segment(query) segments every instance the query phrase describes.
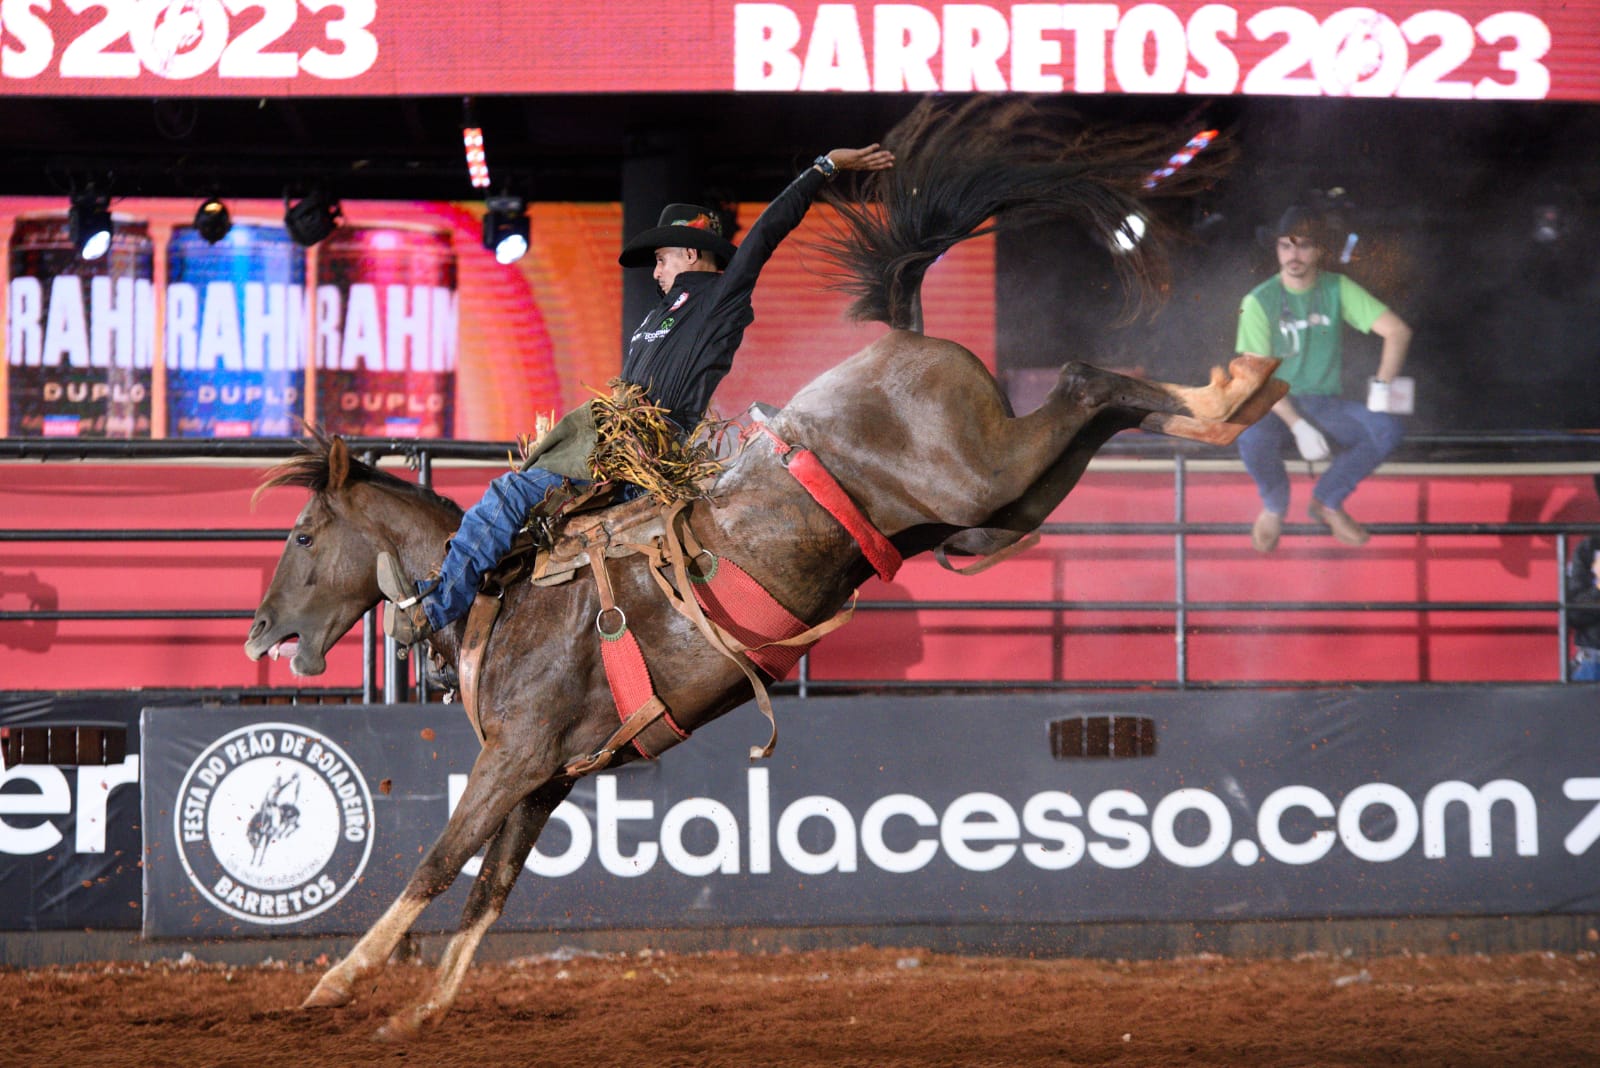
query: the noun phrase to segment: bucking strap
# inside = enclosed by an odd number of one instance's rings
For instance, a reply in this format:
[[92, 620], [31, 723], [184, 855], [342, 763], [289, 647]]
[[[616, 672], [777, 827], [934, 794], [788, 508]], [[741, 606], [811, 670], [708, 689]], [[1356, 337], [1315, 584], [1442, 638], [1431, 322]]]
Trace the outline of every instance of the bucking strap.
[[891, 581], [904, 561], [899, 552], [889, 540], [871, 521], [811, 450], [785, 442], [765, 423], [753, 424], [747, 433], [763, 433], [785, 467], [807, 491], [853, 538], [882, 581]]

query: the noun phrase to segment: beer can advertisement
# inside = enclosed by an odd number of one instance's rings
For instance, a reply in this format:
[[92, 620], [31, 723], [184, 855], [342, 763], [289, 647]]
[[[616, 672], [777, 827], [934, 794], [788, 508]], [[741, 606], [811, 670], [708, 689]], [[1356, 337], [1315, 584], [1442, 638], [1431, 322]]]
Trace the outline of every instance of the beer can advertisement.
[[152, 350], [154, 331], [153, 248], [146, 220], [126, 214], [115, 215], [111, 247], [96, 260], [79, 258], [66, 212], [24, 214], [13, 221], [9, 246], [7, 361], [9, 366], [7, 413], [11, 433], [23, 437], [146, 438], [152, 433]]
[[174, 437], [290, 436], [298, 431], [306, 394], [305, 253], [282, 225], [235, 220], [228, 232], [212, 243], [192, 225], [174, 226], [167, 245], [164, 342], [168, 431]]
[[318, 246], [314, 326], [318, 389], [317, 423], [327, 431], [353, 436], [445, 438], [454, 436], [458, 317], [456, 256], [449, 231], [437, 228], [362, 225], [340, 227]]

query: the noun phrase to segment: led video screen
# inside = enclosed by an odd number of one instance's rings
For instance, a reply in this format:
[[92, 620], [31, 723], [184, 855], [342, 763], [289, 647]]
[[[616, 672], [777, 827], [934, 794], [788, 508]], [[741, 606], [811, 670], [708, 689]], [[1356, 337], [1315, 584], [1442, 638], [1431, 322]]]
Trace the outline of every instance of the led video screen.
[[[53, 438], [218, 438], [295, 436], [304, 421], [347, 436], [508, 440], [532, 430], [539, 414], [563, 412], [605, 387], [620, 369], [622, 332], [621, 208], [617, 203], [544, 203], [531, 205], [530, 250], [521, 260], [502, 266], [482, 244], [481, 203], [346, 202], [342, 226], [307, 250], [289, 238], [280, 201], [230, 201], [234, 227], [214, 244], [198, 236], [194, 201], [126, 199], [112, 203], [114, 237], [105, 257], [85, 261], [72, 242], [64, 199], [0, 199], [0, 232], [6, 233], [2, 436]], [[756, 295], [757, 320], [713, 404], [727, 418], [755, 401], [782, 404], [804, 382], [855, 351], [884, 328], [846, 322], [843, 296], [830, 290], [825, 264], [807, 242], [826, 221], [819, 207], [766, 268]], [[929, 279], [930, 327], [948, 330], [994, 367], [993, 249], [983, 240], [957, 249]], [[746, 227], [763, 205], [744, 204], [737, 213]]]
[[40, 5], [37, 1], [0, 5], [6, 42], [0, 65], [10, 91], [44, 95], [245, 96], [730, 91], [968, 92], [973, 91], [1392, 97], [1430, 99], [1600, 100], [1600, 45], [1594, 32], [1600, 13], [1595, 0], [1533, 0], [1509, 6], [1478, 0], [1395, 0], [1371, 7], [1319, 2], [1038, 3], [942, 4], [676, 0], [641, 9], [621, 2], [477, 4], [467, 18], [460, 5], [433, 0], [122, 0]]

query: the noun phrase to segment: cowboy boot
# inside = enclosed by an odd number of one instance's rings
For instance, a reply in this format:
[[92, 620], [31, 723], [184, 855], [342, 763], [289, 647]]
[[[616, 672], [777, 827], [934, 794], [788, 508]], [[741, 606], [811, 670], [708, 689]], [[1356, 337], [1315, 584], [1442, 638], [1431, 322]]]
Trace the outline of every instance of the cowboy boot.
[[384, 632], [401, 645], [413, 645], [430, 637], [433, 629], [424, 611], [421, 598], [397, 559], [389, 552], [379, 552], [376, 565], [378, 586], [386, 599], [383, 615]]
[[1282, 532], [1282, 516], [1264, 508], [1253, 523], [1251, 534], [1252, 546], [1257, 552], [1264, 553], [1272, 552], [1277, 546]]
[[1337, 540], [1346, 545], [1355, 546], [1362, 546], [1370, 539], [1370, 534], [1365, 527], [1339, 508], [1330, 508], [1314, 498], [1309, 502], [1308, 513], [1312, 520], [1326, 525]]

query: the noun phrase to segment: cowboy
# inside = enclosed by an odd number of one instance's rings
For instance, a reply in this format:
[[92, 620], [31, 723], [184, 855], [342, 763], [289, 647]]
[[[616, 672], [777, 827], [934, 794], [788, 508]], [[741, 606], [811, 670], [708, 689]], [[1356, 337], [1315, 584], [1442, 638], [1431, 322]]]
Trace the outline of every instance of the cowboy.
[[1317, 482], [1307, 509], [1311, 519], [1326, 526], [1339, 542], [1357, 547], [1368, 541], [1369, 531], [1342, 509], [1344, 500], [1397, 446], [1404, 431], [1399, 417], [1341, 397], [1343, 323], [1384, 340], [1374, 380], [1388, 385], [1401, 371], [1413, 331], [1399, 316], [1347, 276], [1320, 269], [1328, 246], [1322, 217], [1302, 206], [1292, 206], [1283, 214], [1273, 234], [1280, 272], [1251, 290], [1241, 302], [1236, 351], [1282, 359], [1275, 376], [1289, 383], [1292, 391], [1238, 438], [1241, 459], [1256, 484], [1263, 506], [1252, 527], [1252, 546], [1260, 553], [1277, 548], [1291, 490], [1282, 452], [1292, 438], [1302, 457], [1310, 463], [1330, 457], [1329, 437], [1340, 449]]
[[[824, 183], [840, 170], [881, 170], [893, 166], [893, 154], [874, 143], [859, 149], [835, 149], [819, 157], [767, 206], [737, 248], [725, 237], [717, 212], [693, 204], [669, 204], [660, 215], [658, 225], [628, 240], [618, 260], [624, 268], [651, 267], [662, 297], [631, 335], [623, 358], [621, 379], [643, 388], [645, 402], [663, 408], [680, 434], [697, 425], [717, 385], [731, 369], [734, 354], [754, 316], [751, 299], [758, 276], [780, 242], [798, 225]], [[386, 600], [384, 631], [401, 644], [414, 644], [463, 615], [474, 600], [481, 576], [499, 563], [528, 519], [530, 511], [565, 482], [588, 486], [595, 432], [588, 404], [569, 413], [538, 443], [522, 469], [495, 478], [483, 498], [465, 513], [460, 528], [449, 542], [436, 578], [418, 583], [404, 573], [394, 555], [380, 552], [377, 563], [378, 584]]]

